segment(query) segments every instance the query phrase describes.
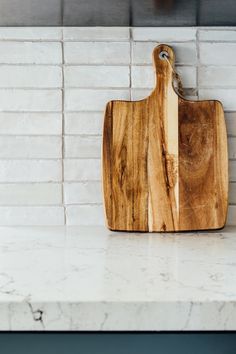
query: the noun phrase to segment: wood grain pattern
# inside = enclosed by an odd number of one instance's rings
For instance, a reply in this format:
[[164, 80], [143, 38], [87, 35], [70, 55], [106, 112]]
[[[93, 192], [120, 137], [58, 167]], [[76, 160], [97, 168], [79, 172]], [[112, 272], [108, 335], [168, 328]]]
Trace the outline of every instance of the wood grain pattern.
[[160, 45], [153, 51], [153, 59], [156, 76], [156, 86], [149, 97], [139, 101], [112, 101], [107, 104], [105, 113], [104, 124], [102, 157], [103, 167], [103, 190], [107, 227], [112, 230], [137, 231], [175, 231], [213, 229], [222, 228], [226, 221], [228, 198], [228, 165], [227, 140], [223, 109], [220, 101], [189, 101], [179, 96], [173, 88], [172, 79], [172, 69], [168, 62], [159, 56], [163, 50], [168, 53], [170, 63], [174, 64], [174, 53], [171, 47], [164, 45]]

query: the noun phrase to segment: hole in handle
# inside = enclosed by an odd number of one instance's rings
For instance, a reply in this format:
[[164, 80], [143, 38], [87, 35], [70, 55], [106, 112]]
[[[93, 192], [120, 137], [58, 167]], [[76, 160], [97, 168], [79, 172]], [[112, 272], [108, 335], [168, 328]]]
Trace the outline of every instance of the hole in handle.
[[167, 51], [161, 51], [159, 55], [159, 58], [162, 60], [166, 60], [164, 59], [169, 58], [169, 55]]

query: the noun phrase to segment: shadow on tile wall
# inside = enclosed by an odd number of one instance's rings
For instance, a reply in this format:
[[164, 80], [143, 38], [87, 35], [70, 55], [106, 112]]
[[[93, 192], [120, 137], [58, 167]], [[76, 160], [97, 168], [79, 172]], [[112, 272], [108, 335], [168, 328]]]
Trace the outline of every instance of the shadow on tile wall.
[[60, 26], [62, 22], [62, 11], [61, 0], [0, 0], [0, 26]]
[[236, 26], [236, 0], [224, 0], [222, 7], [222, 0], [121, 0], [112, 1], [108, 0], [27, 0], [0, 0], [0, 26], [101, 26], [204, 26]]

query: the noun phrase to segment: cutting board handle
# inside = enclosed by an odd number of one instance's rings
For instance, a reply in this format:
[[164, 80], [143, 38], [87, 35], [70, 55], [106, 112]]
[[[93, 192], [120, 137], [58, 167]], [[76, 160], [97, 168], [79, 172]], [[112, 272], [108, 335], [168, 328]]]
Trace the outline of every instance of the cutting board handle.
[[173, 77], [173, 69], [175, 61], [175, 55], [173, 49], [169, 46], [165, 44], [161, 44], [154, 49], [153, 54], [153, 62], [154, 68], [156, 75], [156, 85], [155, 89], [163, 89], [163, 85], [166, 86], [172, 85]]

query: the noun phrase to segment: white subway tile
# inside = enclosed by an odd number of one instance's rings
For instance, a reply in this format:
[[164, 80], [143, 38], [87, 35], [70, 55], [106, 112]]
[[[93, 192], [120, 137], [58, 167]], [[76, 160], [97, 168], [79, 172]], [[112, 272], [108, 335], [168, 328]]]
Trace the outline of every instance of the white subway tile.
[[129, 64], [130, 58], [130, 46], [129, 42], [74, 42], [72, 43], [68, 42], [64, 44], [64, 49], [65, 63], [76, 64], [87, 64], [85, 65], [94, 64]]
[[200, 43], [200, 60], [201, 64], [206, 65], [220, 65], [224, 66], [229, 65], [236, 65], [235, 61], [236, 49], [236, 43], [206, 43], [202, 42], [204, 43]]
[[[66, 113], [65, 116], [65, 133], [68, 134], [102, 134], [103, 119], [104, 113], [102, 112], [76, 112], [74, 113]], [[1, 130], [1, 125], [0, 128]]]
[[61, 181], [62, 176], [62, 172], [61, 163], [59, 160], [0, 160], [0, 182], [7, 182], [5, 183], [14, 182], [57, 182]]
[[26, 183], [16, 184], [10, 183], [12, 184], [0, 184], [0, 205], [58, 205], [62, 203], [62, 188], [61, 184], [57, 183], [40, 183], [28, 184]]
[[91, 181], [96, 180], [100, 180], [101, 178], [101, 161], [98, 159], [65, 159], [64, 162], [64, 180], [67, 181], [84, 181], [89, 180]]
[[183, 84], [183, 87], [188, 88], [195, 88], [197, 85], [196, 71], [196, 67], [178, 66], [177, 65], [176, 70], [180, 76], [181, 80]]
[[34, 90], [12, 89], [0, 89], [0, 111], [61, 111], [62, 100], [61, 91], [59, 90]]
[[65, 41], [69, 40], [84, 41], [82, 40], [94, 41], [99, 40], [97, 41], [105, 40], [109, 41], [109, 40], [113, 41], [118, 40], [116, 41], [123, 40], [129, 40], [130, 35], [128, 27], [64, 27], [63, 30], [63, 36]]
[[0, 87], [9, 88], [26, 88], [24, 87], [33, 88], [53, 88], [62, 87], [62, 69], [58, 66], [42, 66], [30, 65], [26, 66], [18, 65], [15, 66], [11, 65], [0, 65]]
[[236, 160], [232, 161], [233, 160], [229, 161], [229, 180], [232, 182], [236, 182]]
[[185, 95], [185, 98], [188, 100], [190, 100], [194, 101], [198, 100], [197, 95]]
[[[152, 91], [152, 89], [140, 89], [132, 88], [131, 91], [131, 100], [134, 101], [138, 100], [136, 101], [142, 100], [150, 95]], [[197, 100], [197, 98], [196, 94], [195, 89], [191, 90], [185, 89], [184, 91], [185, 97], [186, 99], [193, 100]]]
[[236, 110], [236, 89], [201, 89], [200, 87], [199, 92], [199, 97], [200, 99], [213, 100], [217, 100], [221, 101], [223, 105], [225, 110], [232, 111]]
[[26, 158], [24, 159], [33, 158], [60, 158], [62, 155], [62, 141], [61, 137], [42, 137], [38, 136], [33, 137], [21, 136], [0, 136], [0, 159], [4, 158]]
[[62, 38], [62, 29], [54, 27], [1, 27], [0, 30], [0, 40], [18, 40], [22, 41], [27, 40], [36, 40], [40, 41], [47, 40], [61, 40]]
[[155, 41], [164, 43], [169, 42], [184, 41], [188, 41], [195, 40], [196, 38], [196, 28], [186, 27], [151, 27], [134, 27], [136, 28], [131, 28], [132, 33], [132, 37], [134, 41]]
[[100, 158], [101, 156], [101, 137], [97, 136], [65, 136], [64, 140], [65, 152], [65, 158]]
[[131, 99], [132, 101], [141, 100], [146, 98], [150, 95], [152, 90], [150, 89], [132, 89], [131, 92]]
[[67, 222], [68, 225], [85, 225], [83, 226], [92, 225], [104, 225], [104, 217], [103, 206], [101, 205], [76, 205], [71, 206], [67, 206], [66, 208]]
[[17, 226], [28, 225], [64, 225], [64, 211], [63, 207], [22, 207], [23, 206], [18, 207], [14, 206], [10, 207], [9, 206], [3, 207], [3, 205], [0, 209], [0, 225], [4, 226], [13, 225]]
[[[155, 75], [154, 68], [151, 66], [132, 66], [131, 71], [132, 83], [132, 87], [137, 88], [153, 88], [155, 84]], [[177, 67], [176, 69], [180, 76], [184, 87], [189, 88], [197, 87], [196, 86], [196, 68], [194, 67]]]
[[236, 66], [226, 67], [222, 66], [214, 67], [209, 66], [205, 67], [200, 67], [199, 70], [199, 85], [202, 87], [213, 87], [211, 88], [220, 87], [224, 87], [228, 88], [232, 87], [236, 87]]
[[[132, 47], [132, 63], [135, 64], [152, 64], [152, 54], [153, 50], [158, 44], [159, 43], [147, 42], [133, 42]], [[195, 43], [174, 43], [170, 46], [172, 46], [175, 52], [176, 58], [176, 63], [186, 65], [184, 64], [192, 65], [196, 64], [197, 60], [197, 56], [196, 45]]]
[[116, 89], [112, 89], [108, 90], [102, 89], [101, 90], [97, 89], [67, 89], [65, 92], [65, 111], [74, 111], [78, 110], [87, 111], [104, 111], [107, 102], [111, 100], [129, 100], [129, 90], [127, 89], [120, 90]]
[[61, 135], [62, 131], [62, 115], [59, 113], [24, 113], [20, 112], [16, 113], [10, 112], [0, 112], [0, 135], [4, 134], [9, 135]]
[[236, 137], [231, 137], [229, 138], [228, 139], [228, 150], [229, 158], [232, 159], [236, 159]]
[[[152, 90], [153, 89], [140, 89], [132, 88], [131, 91], [131, 99], [132, 101], [145, 99], [146, 98], [151, 94]], [[184, 89], [184, 94], [186, 99], [193, 100], [197, 100], [196, 90], [194, 89]]]
[[134, 88], [154, 88], [155, 82], [155, 75], [154, 68], [151, 66], [132, 66], [131, 69], [131, 86]]
[[227, 130], [228, 135], [232, 135], [236, 136], [236, 112], [229, 112], [225, 113], [225, 114]]
[[89, 66], [91, 65], [86, 66], [68, 66], [64, 68], [65, 87], [106, 87], [129, 87], [129, 80], [130, 82], [129, 73], [129, 66]]
[[98, 203], [102, 203], [102, 189], [101, 182], [96, 182], [88, 181], [90, 182], [70, 183], [65, 183], [64, 186], [64, 194], [65, 204], [69, 204]]
[[225, 27], [224, 29], [218, 30], [214, 29], [214, 30], [209, 29], [199, 30], [198, 37], [200, 41], [217, 41], [215, 42], [221, 41], [225, 42], [232, 41], [236, 41], [236, 30], [227, 30]]
[[235, 226], [236, 224], [236, 205], [232, 206], [233, 205], [229, 206], [228, 210], [227, 225], [231, 225]]
[[234, 204], [236, 204], [236, 182], [232, 183], [230, 183], [229, 186], [229, 203]]
[[62, 51], [61, 44], [53, 42], [48, 43], [44, 42], [0, 42], [0, 63], [7, 64], [62, 64]]

